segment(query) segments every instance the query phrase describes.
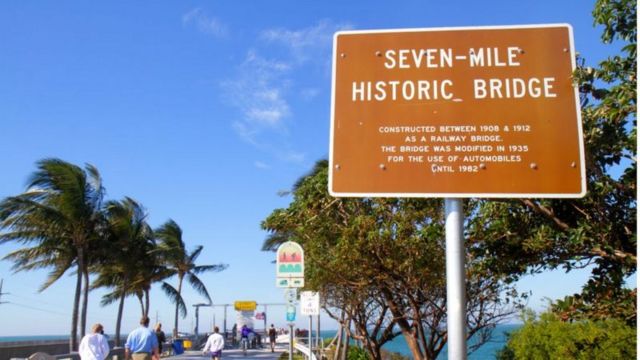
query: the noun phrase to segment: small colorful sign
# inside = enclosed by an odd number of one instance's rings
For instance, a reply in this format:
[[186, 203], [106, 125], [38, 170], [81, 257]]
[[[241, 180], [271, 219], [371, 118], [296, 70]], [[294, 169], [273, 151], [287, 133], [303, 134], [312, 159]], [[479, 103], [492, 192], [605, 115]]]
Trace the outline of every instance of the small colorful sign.
[[276, 287], [304, 287], [304, 252], [301, 246], [294, 242], [289, 241], [280, 245], [277, 251], [276, 270]]

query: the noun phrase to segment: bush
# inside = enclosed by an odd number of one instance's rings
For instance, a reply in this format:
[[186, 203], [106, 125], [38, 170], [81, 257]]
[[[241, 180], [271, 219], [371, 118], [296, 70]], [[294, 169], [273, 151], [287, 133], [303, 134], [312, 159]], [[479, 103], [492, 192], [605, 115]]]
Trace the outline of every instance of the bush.
[[636, 359], [636, 328], [632, 327], [617, 319], [598, 321], [563, 322], [555, 315], [551, 313], [543, 313], [538, 321], [532, 318], [527, 319], [523, 327], [512, 334], [507, 345], [496, 357], [501, 360], [520, 359], [601, 359], [605, 360], [626, 359]]
[[348, 352], [347, 359], [350, 360], [369, 360], [369, 356], [367, 352], [363, 349], [358, 347], [350, 347]]
[[[296, 360], [305, 360], [305, 356], [298, 353], [294, 353], [293, 355], [293, 359]], [[278, 359], [281, 360], [288, 360], [289, 358], [289, 353], [287, 352], [283, 352], [279, 357]]]

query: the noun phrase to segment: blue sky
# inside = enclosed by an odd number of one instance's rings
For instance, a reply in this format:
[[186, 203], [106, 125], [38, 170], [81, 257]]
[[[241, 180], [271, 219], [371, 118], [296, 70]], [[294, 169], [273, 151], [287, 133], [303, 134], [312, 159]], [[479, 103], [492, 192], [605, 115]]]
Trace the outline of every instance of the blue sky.
[[[0, 198], [20, 193], [39, 158], [57, 157], [76, 164], [93, 163], [101, 172], [110, 200], [130, 196], [144, 204], [154, 227], [171, 218], [181, 225], [188, 246], [205, 245], [200, 264], [230, 264], [226, 272], [202, 275], [216, 305], [245, 299], [269, 304], [283, 302], [282, 290], [275, 288], [274, 254], [259, 251], [266, 234], [258, 226], [273, 209], [287, 206], [290, 198], [277, 195], [310, 169], [315, 161], [328, 156], [330, 105], [332, 35], [339, 30], [561, 23], [573, 25], [576, 50], [593, 65], [617, 49], [600, 44], [600, 30], [592, 27], [591, 2], [582, 1], [279, 1], [220, 1], [112, 1], [103, 3], [74, 1], [0, 2], [0, 172]], [[0, 262], [0, 273], [9, 304], [0, 304], [1, 335], [67, 334], [70, 322], [73, 277], [66, 277], [41, 294], [36, 291], [47, 275], [43, 272], [12, 274], [8, 261]], [[578, 291], [588, 274], [554, 272], [524, 279], [519, 288], [533, 291], [531, 306], [542, 310], [545, 297], [556, 298]], [[108, 333], [115, 325], [116, 307], [99, 307], [100, 290], [91, 294], [88, 323], [103, 322]], [[152, 317], [158, 316], [168, 330], [173, 320], [171, 305], [157, 289], [152, 292]], [[132, 298], [126, 303], [123, 332], [135, 328], [140, 308]], [[201, 329], [209, 327], [215, 315], [218, 326], [222, 321], [222, 310], [201, 309]], [[191, 314], [181, 322], [181, 330], [193, 329], [191, 304], [204, 301], [188, 289], [185, 294]], [[284, 309], [269, 309], [269, 322], [285, 325]], [[0, 245], [0, 256], [16, 248], [12, 244]]]

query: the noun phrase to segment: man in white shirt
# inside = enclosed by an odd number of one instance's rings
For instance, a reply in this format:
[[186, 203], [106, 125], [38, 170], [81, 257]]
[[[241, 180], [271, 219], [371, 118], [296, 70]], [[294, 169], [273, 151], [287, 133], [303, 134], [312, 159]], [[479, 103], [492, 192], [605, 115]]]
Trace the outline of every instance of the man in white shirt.
[[110, 350], [107, 339], [103, 334], [103, 326], [98, 323], [92, 326], [92, 333], [84, 336], [79, 346], [79, 355], [82, 360], [104, 360], [108, 355]]
[[210, 354], [213, 360], [220, 360], [221, 358], [222, 351], [224, 347], [224, 340], [223, 336], [219, 333], [219, 329], [216, 325], [214, 328], [214, 333], [210, 335], [203, 349], [203, 355]]

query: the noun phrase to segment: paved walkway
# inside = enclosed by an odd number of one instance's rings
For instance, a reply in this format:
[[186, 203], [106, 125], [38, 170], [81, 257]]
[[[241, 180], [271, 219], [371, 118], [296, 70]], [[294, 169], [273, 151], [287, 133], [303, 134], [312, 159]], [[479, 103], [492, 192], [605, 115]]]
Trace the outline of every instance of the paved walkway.
[[[227, 349], [223, 350], [222, 357], [223, 360], [230, 359], [267, 360], [275, 360], [279, 358], [281, 354], [287, 350], [289, 344], [276, 344], [275, 352], [271, 353], [270, 347], [266, 346], [261, 349], [249, 349], [246, 356], [243, 354], [241, 349]], [[163, 359], [168, 359], [175, 360], [173, 359], [188, 360], [205, 360], [211, 358], [208, 356], [203, 356], [201, 351], [193, 351], [187, 350], [184, 354], [168, 357]]]

